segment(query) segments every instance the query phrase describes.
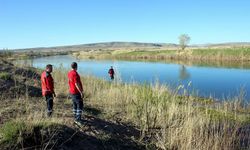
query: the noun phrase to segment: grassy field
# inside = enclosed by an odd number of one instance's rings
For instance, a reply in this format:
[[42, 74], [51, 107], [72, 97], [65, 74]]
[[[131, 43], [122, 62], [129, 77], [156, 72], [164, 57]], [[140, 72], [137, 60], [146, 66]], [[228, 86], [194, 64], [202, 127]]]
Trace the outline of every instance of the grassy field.
[[103, 49], [89, 49], [85, 50], [75, 49], [71, 51], [60, 51], [60, 49], [52, 51], [45, 51], [41, 52], [37, 51], [16, 51], [6, 50], [0, 51], [0, 58], [18, 59], [27, 59], [31, 58], [51, 56], [60, 55], [66, 55], [71, 54], [77, 58], [100, 59], [118, 59], [137, 60], [160, 61], [164, 60], [167, 61], [171, 60], [178, 61], [192, 61], [215, 62], [213, 61], [222, 62], [231, 62], [229, 61], [238, 62], [243, 62], [241, 61], [248, 62], [250, 59], [250, 47], [232, 47], [230, 48], [189, 48], [185, 50], [173, 49], [164, 49], [160, 48], [156, 49], [147, 49], [143, 50], [142, 48], [138, 49], [127, 48], [121, 49], [123, 48]]
[[68, 55], [72, 53], [73, 52], [57, 51], [59, 52], [55, 51], [48, 51], [44, 52], [34, 51], [22, 51], [6, 50], [0, 50], [0, 58], [5, 59], [13, 60], [22, 59], [30, 59], [34, 58], [43, 57], [59, 55]]
[[[43, 98], [29, 95], [29, 92], [23, 96], [14, 97], [6, 100], [6, 97], [1, 97], [1, 119], [0, 132], [1, 142], [0, 146], [8, 146], [13, 148], [31, 147], [35, 145], [27, 145], [31, 141], [37, 144], [43, 149], [63, 146], [72, 146], [76, 140], [80, 146], [86, 146], [93, 149], [94, 145], [110, 149], [114, 148], [125, 149], [179, 149], [183, 150], [192, 149], [250, 149], [250, 137], [249, 128], [250, 118], [249, 116], [250, 110], [249, 106], [243, 103], [241, 97], [236, 98], [230, 102], [217, 102], [210, 100], [206, 100], [190, 96], [178, 96], [178, 90], [186, 90], [181, 86], [175, 90], [171, 90], [167, 87], [156, 84], [152, 86], [148, 85], [126, 84], [119, 83], [118, 81], [110, 82], [102, 80], [89, 76], [82, 77], [84, 87], [85, 95], [84, 103], [85, 117], [91, 125], [88, 125], [86, 129], [80, 132], [72, 127], [71, 102], [68, 98], [68, 92], [66, 72], [65, 68], [58, 68], [53, 71], [53, 76], [55, 80], [55, 90], [57, 94], [55, 101], [55, 110], [52, 118], [45, 118], [45, 103]], [[30, 84], [36, 84], [32, 82], [27, 82]], [[38, 69], [38, 74], [42, 73]], [[4, 80], [6, 75], [2, 75]], [[71, 142], [66, 141], [71, 138]], [[34, 87], [39, 87], [39, 84]], [[58, 141], [55, 140], [60, 137]]]
[[137, 60], [135, 59], [152, 60], [184, 60], [215, 61], [249, 61], [250, 59], [250, 48], [246, 48], [242, 47], [243, 48], [232, 48], [204, 49], [189, 49], [181, 51], [182, 50], [151, 50], [153, 51], [147, 50], [118, 50], [108, 51], [102, 50], [104, 51], [77, 52], [73, 54], [75, 56], [79, 58], [103, 58], [124, 59], [132, 59]]

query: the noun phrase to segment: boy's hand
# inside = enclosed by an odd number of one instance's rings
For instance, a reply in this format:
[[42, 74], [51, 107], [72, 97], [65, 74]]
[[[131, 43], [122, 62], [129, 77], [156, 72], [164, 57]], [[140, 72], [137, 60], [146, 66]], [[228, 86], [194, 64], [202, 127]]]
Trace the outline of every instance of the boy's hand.
[[83, 92], [79, 93], [81, 94], [81, 97], [83, 100], [84, 96]]
[[56, 95], [57, 94], [53, 93], [53, 97], [56, 97]]

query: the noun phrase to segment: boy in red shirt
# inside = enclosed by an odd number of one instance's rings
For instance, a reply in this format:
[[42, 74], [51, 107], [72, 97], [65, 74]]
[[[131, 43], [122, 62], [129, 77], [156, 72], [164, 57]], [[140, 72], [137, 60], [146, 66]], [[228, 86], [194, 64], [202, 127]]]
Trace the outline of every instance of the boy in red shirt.
[[53, 65], [49, 64], [46, 66], [46, 70], [41, 74], [41, 81], [42, 91], [42, 95], [44, 96], [47, 103], [47, 116], [50, 117], [53, 111], [53, 97], [55, 97], [56, 96], [54, 90], [54, 83], [53, 79], [51, 75], [51, 73], [53, 70], [52, 66]]
[[82, 118], [81, 120], [81, 116], [83, 109], [83, 89], [80, 77], [78, 73], [77, 72], [77, 63], [75, 62], [74, 61], [71, 65], [72, 70], [68, 72], [68, 76], [69, 92], [71, 96], [73, 104], [73, 111], [75, 119], [75, 121], [74, 122], [79, 125], [82, 125], [83, 123]]
[[114, 75], [115, 73], [113, 68], [112, 65], [108, 72], [110, 76], [111, 80], [115, 79], [114, 78]]

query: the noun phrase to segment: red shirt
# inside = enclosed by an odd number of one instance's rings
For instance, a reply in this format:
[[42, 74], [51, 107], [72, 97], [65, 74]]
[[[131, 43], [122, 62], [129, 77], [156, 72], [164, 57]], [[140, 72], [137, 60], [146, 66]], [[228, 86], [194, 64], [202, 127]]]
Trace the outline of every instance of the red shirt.
[[72, 69], [74, 70], [72, 70], [68, 72], [68, 78], [69, 90], [70, 94], [80, 94], [80, 93], [76, 87], [76, 83], [78, 83], [80, 90], [83, 90], [82, 85], [79, 74], [75, 71], [77, 70]]
[[41, 74], [41, 81], [42, 91], [42, 95], [45, 96], [51, 94], [55, 93], [54, 92], [54, 82], [52, 77], [51, 74], [45, 71]]
[[110, 75], [111, 76], [115, 75], [114, 74], [114, 70], [113, 69], [109, 69], [109, 72], [108, 72]]

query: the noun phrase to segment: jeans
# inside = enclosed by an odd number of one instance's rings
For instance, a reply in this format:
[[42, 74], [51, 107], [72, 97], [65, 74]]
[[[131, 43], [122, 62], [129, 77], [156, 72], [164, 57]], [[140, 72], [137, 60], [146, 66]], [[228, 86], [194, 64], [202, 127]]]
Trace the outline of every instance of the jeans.
[[53, 95], [51, 94], [49, 94], [45, 96], [47, 105], [47, 116], [51, 116], [51, 115], [53, 111]]
[[81, 120], [81, 116], [83, 109], [83, 99], [82, 99], [80, 94], [71, 94], [71, 96], [73, 104], [73, 111], [74, 117], [76, 121], [80, 121]]

